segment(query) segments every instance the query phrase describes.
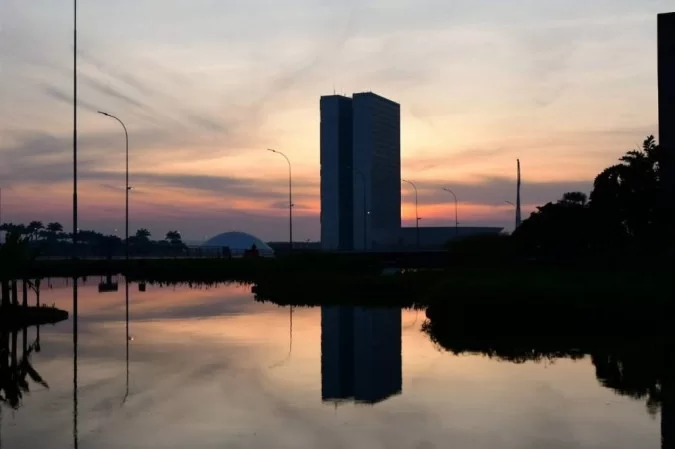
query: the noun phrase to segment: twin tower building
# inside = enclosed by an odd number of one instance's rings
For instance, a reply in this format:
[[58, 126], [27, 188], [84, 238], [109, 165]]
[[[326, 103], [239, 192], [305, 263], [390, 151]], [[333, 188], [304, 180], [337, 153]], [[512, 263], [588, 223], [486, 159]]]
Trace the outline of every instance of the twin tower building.
[[321, 245], [323, 250], [367, 250], [395, 245], [401, 232], [401, 164], [400, 105], [390, 100], [370, 92], [354, 94], [350, 97], [339, 95], [322, 96], [320, 100], [321, 122], [320, 126], [321, 202]]

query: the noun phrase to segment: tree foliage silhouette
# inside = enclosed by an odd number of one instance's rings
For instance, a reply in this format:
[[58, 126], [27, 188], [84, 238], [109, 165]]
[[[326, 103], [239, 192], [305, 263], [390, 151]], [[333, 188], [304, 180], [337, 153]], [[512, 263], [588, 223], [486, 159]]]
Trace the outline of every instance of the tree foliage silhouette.
[[651, 254], [657, 253], [668, 246], [663, 244], [669, 229], [668, 199], [663, 173], [664, 150], [656, 143], [654, 136], [647, 136], [640, 149], [629, 151], [619, 159], [619, 163], [603, 170], [595, 179], [590, 198], [581, 192], [567, 192], [556, 202], [539, 207], [513, 234], [519, 245], [528, 255], [567, 257], [591, 253], [628, 250]]

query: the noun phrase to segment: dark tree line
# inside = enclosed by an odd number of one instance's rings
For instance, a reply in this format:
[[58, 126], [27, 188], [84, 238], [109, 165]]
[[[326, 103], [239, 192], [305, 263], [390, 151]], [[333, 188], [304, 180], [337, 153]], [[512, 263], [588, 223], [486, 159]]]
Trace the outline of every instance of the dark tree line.
[[[23, 224], [3, 223], [0, 227], [0, 231], [6, 231], [5, 243], [21, 243], [41, 255], [50, 256], [68, 255], [73, 239], [73, 234], [65, 232], [63, 226], [57, 222], [48, 223], [45, 227], [42, 221], [32, 221], [27, 225]], [[174, 253], [183, 252], [186, 248], [179, 231], [173, 230], [167, 232], [163, 240], [152, 240], [150, 231], [145, 228], [139, 228], [129, 239], [130, 250], [135, 254], [147, 254], [157, 252]], [[115, 235], [108, 235], [92, 230], [79, 230], [77, 234], [77, 242], [80, 246], [80, 251], [85, 254], [102, 256], [111, 255], [118, 255], [125, 251], [125, 240]]]
[[619, 159], [619, 163], [604, 170], [596, 177], [590, 195], [580, 192], [567, 192], [557, 202], [551, 202], [537, 208], [512, 235], [519, 249], [528, 255], [543, 258], [575, 258], [586, 255], [601, 254], [659, 256], [665, 255], [671, 248], [673, 218], [663, 165], [665, 158], [664, 150], [657, 144], [653, 136], [649, 136], [643, 143], [642, 148], [630, 151]]

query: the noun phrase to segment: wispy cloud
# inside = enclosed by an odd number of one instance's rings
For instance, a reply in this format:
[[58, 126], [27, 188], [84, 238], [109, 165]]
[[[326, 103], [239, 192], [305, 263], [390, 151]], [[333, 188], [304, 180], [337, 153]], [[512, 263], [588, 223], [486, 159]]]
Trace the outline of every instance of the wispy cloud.
[[[163, 218], [186, 230], [216, 229], [224, 222], [275, 234], [284, 222], [285, 186], [278, 166], [260, 162], [260, 147], [293, 148], [297, 213], [307, 215], [308, 233], [318, 234], [318, 97], [335, 89], [347, 92], [372, 89], [402, 103], [403, 174], [417, 180], [425, 207], [446, 207], [441, 186], [452, 187], [477, 216], [493, 208], [495, 220], [502, 220], [499, 203], [514, 196], [514, 180], [502, 177], [513, 173], [516, 156], [525, 161], [523, 196], [530, 205], [554, 200], [567, 190], [588, 190], [594, 174], [656, 129], [654, 14], [672, 8], [671, 0], [633, 1], [550, 0], [545, 2], [481, 0], [384, 2], [373, 0], [331, 3], [303, 0], [280, 6], [272, 0], [241, 2], [183, 1], [105, 2], [93, 0], [82, 6], [79, 48], [79, 167], [86, 207], [97, 208], [92, 220], [114, 213], [123, 166], [123, 135], [117, 124], [93, 114], [100, 109], [120, 116], [130, 129], [132, 177], [138, 219], [161, 226]], [[49, 0], [7, 0], [0, 2], [2, 22], [0, 104], [0, 184], [22, 198], [11, 204], [18, 214], [69, 207], [72, 170], [72, 12]], [[224, 156], [231, 156], [242, 169], [224, 168]], [[53, 201], [44, 209], [44, 191], [52, 193]], [[404, 189], [405, 207], [410, 205], [409, 191]]]

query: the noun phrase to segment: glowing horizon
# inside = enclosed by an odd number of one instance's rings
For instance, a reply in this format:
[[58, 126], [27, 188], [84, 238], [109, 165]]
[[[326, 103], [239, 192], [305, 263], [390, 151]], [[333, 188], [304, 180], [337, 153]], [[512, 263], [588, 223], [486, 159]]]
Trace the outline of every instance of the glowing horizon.
[[[523, 215], [570, 190], [589, 191], [595, 175], [650, 134], [657, 134], [656, 77], [656, 14], [673, 8], [669, 1], [653, 1], [645, 6], [624, 0], [590, 5], [580, 1], [547, 0], [538, 3], [461, 0], [452, 4], [438, 0], [384, 4], [375, 0], [326, 5], [313, 0], [299, 0], [281, 10], [268, 0], [255, 0], [245, 4], [154, 0], [109, 2], [94, 0], [81, 4], [79, 54], [80, 229], [121, 228], [124, 218], [124, 135], [118, 124], [95, 113], [101, 109], [124, 119], [130, 134], [131, 229], [150, 228], [161, 234], [179, 228], [186, 239], [197, 239], [238, 228], [270, 241], [286, 238], [287, 174], [286, 162], [264, 150], [276, 147], [292, 160], [297, 239], [319, 238], [319, 96], [372, 90], [401, 104], [403, 177], [413, 179], [420, 188], [420, 225], [454, 223], [454, 204], [440, 188], [451, 187], [460, 199], [460, 225], [513, 226], [513, 210], [504, 202], [515, 198], [515, 160], [520, 157], [523, 167]], [[0, 108], [2, 220], [8, 222], [59, 221], [69, 228], [72, 187], [71, 131], [72, 79], [72, 13], [46, 0], [33, 1], [9, 0], [0, 5], [1, 98]], [[404, 222], [409, 225], [413, 198], [402, 185]]]

